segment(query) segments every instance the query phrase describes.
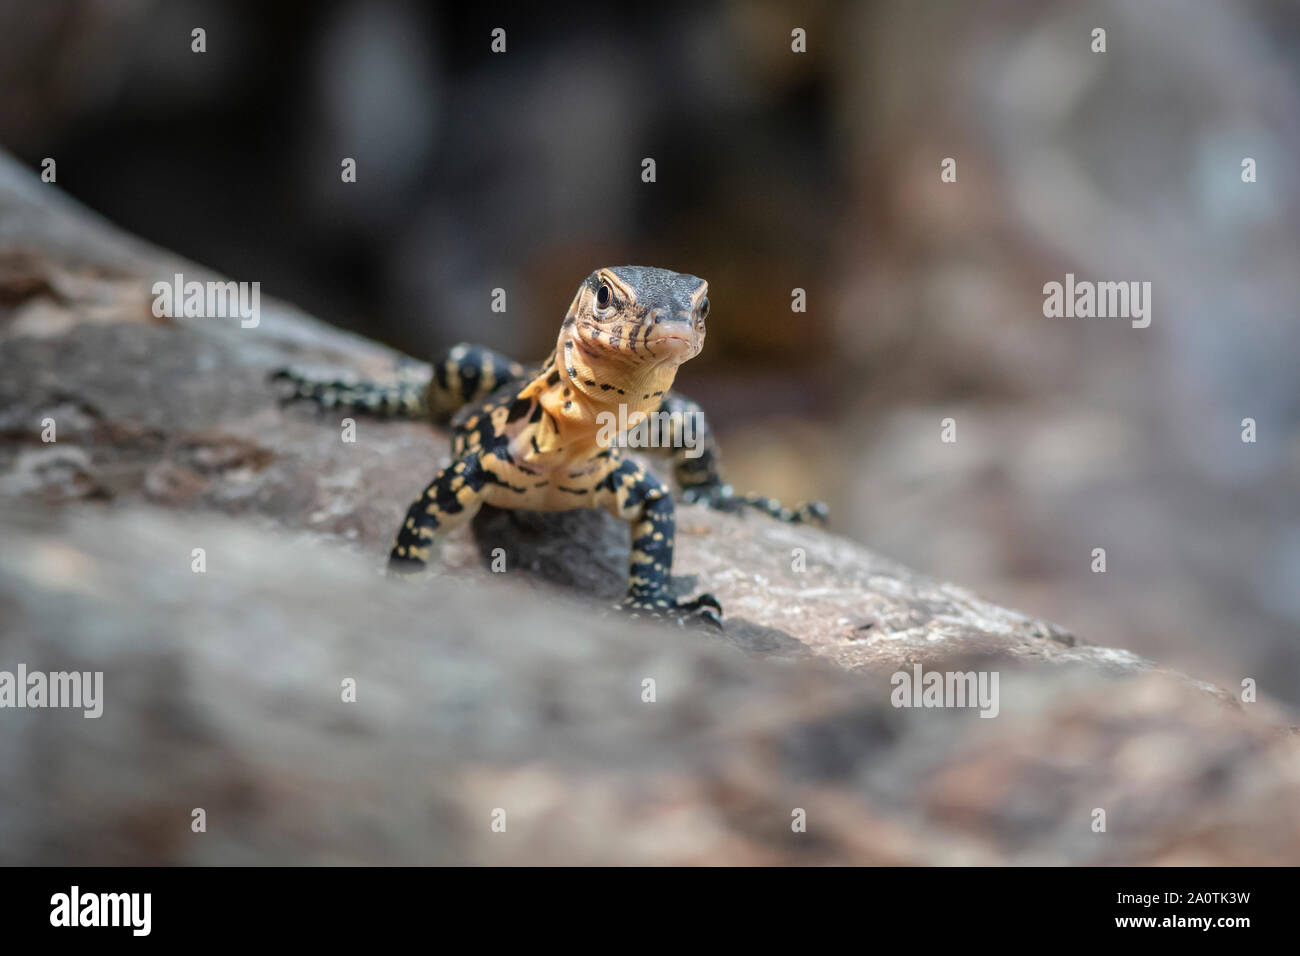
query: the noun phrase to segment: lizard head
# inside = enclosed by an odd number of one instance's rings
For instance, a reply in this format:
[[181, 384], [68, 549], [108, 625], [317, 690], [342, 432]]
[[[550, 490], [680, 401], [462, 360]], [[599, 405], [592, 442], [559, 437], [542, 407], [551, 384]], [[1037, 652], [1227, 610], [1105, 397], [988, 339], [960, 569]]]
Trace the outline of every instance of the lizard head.
[[607, 391], [646, 389], [653, 385], [670, 386], [678, 366], [699, 354], [705, 339], [708, 309], [707, 282], [694, 276], [656, 268], [632, 266], [596, 269], [581, 285], [565, 319], [557, 349], [574, 380], [589, 390], [609, 384]]

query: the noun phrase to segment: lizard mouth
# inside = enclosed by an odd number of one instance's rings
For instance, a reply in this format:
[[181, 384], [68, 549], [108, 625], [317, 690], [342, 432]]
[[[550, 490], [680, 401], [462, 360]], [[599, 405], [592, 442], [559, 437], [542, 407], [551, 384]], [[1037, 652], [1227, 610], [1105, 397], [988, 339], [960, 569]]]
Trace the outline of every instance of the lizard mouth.
[[646, 343], [652, 345], [663, 343], [674, 342], [682, 343], [688, 345], [694, 345], [696, 341], [696, 336], [690, 335], [685, 335], [663, 334], [646, 339]]
[[652, 357], [659, 358], [675, 357], [681, 355], [691, 357], [699, 351], [701, 341], [699, 336], [691, 334], [660, 334], [643, 339], [644, 348]]
[[704, 337], [688, 328], [667, 332], [657, 329], [648, 333], [642, 330], [618, 341], [611, 340], [607, 331], [596, 326], [582, 325], [574, 342], [583, 358], [589, 361], [609, 360], [621, 356], [631, 361], [677, 359], [684, 361], [699, 353]]

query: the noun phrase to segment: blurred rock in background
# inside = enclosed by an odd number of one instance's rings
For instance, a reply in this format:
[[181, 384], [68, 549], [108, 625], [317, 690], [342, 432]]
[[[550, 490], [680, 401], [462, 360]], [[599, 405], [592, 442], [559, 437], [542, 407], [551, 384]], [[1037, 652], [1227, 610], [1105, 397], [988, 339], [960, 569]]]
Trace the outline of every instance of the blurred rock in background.
[[[1293, 704], [1300, 701], [1300, 505], [1300, 402], [1293, 369], [1300, 346], [1300, 220], [1293, 159], [1300, 154], [1300, 30], [1289, 2], [794, 3], [667, 3], [625, 13], [561, 2], [495, 14], [398, 2], [46, 2], [0, 4], [0, 143], [33, 168], [55, 156], [60, 186], [130, 231], [420, 357], [461, 338], [540, 358], [578, 281], [596, 265], [643, 261], [708, 277], [714, 306], [708, 348], [678, 380], [714, 414], [736, 486], [833, 502], [835, 526], [882, 551], [1007, 603], [1233, 686], [1244, 675]], [[1043, 318], [1041, 286], [1065, 276], [1153, 283], [1152, 324]], [[808, 53], [789, 51], [793, 27], [807, 29]], [[507, 29], [507, 53], [491, 54], [489, 32]], [[357, 183], [340, 183], [342, 158], [357, 159]], [[190, 53], [190, 30], [207, 30], [207, 53]], [[957, 443], [939, 442], [940, 420], [957, 421]], [[944, 157], [957, 159], [957, 183], [939, 182]], [[1242, 158], [1257, 160], [1258, 183], [1241, 182]], [[1107, 29], [1107, 53], [1090, 52], [1093, 28]], [[1240, 442], [1245, 417], [1258, 421], [1258, 443]], [[790, 312], [793, 288], [807, 290], [808, 312]], [[641, 158], [657, 160], [657, 182], [641, 182]], [[495, 287], [507, 289], [508, 312], [489, 311]], [[1089, 571], [1095, 547], [1107, 549], [1107, 573]]]

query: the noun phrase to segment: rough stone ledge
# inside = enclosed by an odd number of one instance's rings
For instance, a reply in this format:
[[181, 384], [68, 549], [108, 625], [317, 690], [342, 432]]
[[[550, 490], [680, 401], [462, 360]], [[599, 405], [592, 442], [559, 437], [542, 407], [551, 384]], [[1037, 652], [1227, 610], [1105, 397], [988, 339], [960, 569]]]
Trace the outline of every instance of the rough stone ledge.
[[[682, 507], [677, 571], [720, 597], [730, 616], [723, 634], [681, 632], [598, 613], [622, 589], [627, 530], [604, 516], [486, 513], [444, 547], [438, 576], [400, 586], [379, 575], [386, 546], [407, 504], [446, 455], [445, 437], [420, 424], [359, 423], [357, 443], [341, 442], [336, 419], [278, 404], [265, 373], [279, 364], [313, 365], [363, 377], [395, 374], [399, 357], [266, 298], [257, 330], [219, 321], [156, 321], [148, 312], [148, 282], [179, 269], [201, 279], [205, 271], [125, 237], [0, 157], [0, 668], [104, 670], [107, 702], [99, 721], [64, 711], [0, 711], [0, 863], [469, 862], [1298, 863], [1300, 764], [1284, 715], [1168, 673], [1126, 651], [1088, 644], [1056, 627], [917, 574], [829, 533]], [[1001, 677], [1000, 715], [891, 707], [889, 674], [913, 667], [996, 671]], [[512, 573], [488, 574], [479, 549], [506, 546]], [[487, 829], [493, 807], [509, 808], [509, 840]], [[192, 808], [208, 809], [208, 834], [189, 832]], [[343, 678], [358, 679], [358, 703], [340, 701]], [[808, 811], [808, 833], [790, 832], [794, 807]], [[41, 441], [43, 418], [56, 419], [58, 443]], [[1107, 833], [1091, 832], [1092, 810], [1107, 810]], [[191, 571], [192, 548], [205, 548], [207, 573]], [[656, 680], [657, 702], [642, 702], [643, 679]], [[803, 549], [807, 571], [791, 570], [793, 550]]]

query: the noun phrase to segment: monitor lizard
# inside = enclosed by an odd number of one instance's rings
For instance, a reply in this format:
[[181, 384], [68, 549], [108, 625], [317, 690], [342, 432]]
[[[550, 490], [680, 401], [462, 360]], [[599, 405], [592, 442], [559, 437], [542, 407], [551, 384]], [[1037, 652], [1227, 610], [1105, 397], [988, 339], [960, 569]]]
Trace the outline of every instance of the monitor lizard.
[[460, 343], [435, 360], [429, 385], [313, 381], [285, 368], [273, 375], [292, 384], [287, 400], [306, 399], [325, 407], [358, 410], [378, 417], [425, 418], [451, 426], [453, 461], [433, 478], [405, 515], [388, 561], [391, 572], [410, 572], [424, 569], [435, 537], [468, 522], [485, 502], [499, 508], [556, 511], [600, 508], [631, 524], [631, 552], [624, 608], [634, 615], [721, 625], [721, 605], [711, 593], [685, 600], [673, 597], [670, 587], [675, 531], [673, 496], [668, 486], [612, 440], [612, 420], [635, 426], [653, 416], [663, 426], [660, 445], [673, 456], [673, 472], [683, 500], [730, 512], [749, 506], [784, 521], [826, 520], [826, 507], [815, 502], [788, 509], [764, 495], [737, 495], [722, 479], [717, 448], [698, 404], [670, 390], [679, 367], [702, 351], [709, 308], [707, 282], [694, 276], [657, 268], [627, 266], [597, 269], [580, 286], [563, 320], [554, 349], [545, 361], [531, 369], [486, 348]]

